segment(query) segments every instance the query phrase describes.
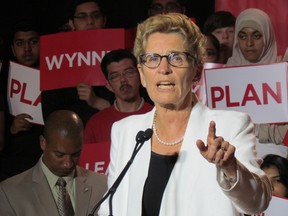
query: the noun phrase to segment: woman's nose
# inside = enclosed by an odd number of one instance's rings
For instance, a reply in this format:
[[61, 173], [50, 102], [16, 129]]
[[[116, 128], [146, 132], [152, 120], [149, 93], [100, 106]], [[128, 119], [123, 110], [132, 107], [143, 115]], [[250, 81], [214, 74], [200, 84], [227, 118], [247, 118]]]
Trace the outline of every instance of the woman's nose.
[[158, 67], [158, 72], [164, 74], [168, 74], [172, 73], [171, 66], [168, 61], [167, 58], [162, 58], [160, 63]]

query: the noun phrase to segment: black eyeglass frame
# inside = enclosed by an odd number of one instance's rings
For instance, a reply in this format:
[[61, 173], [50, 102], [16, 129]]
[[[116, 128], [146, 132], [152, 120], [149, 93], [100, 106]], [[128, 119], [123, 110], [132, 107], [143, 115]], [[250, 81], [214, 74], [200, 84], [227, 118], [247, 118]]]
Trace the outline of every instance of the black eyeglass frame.
[[[169, 65], [170, 65], [177, 68], [185, 68], [183, 67], [171, 64], [170, 60], [168, 60], [172, 57], [170, 56], [174, 57], [171, 55], [180, 54], [184, 54], [188, 60], [188, 57], [192, 58], [194, 61], [194, 58], [190, 53], [186, 52], [182, 52], [178, 51], [180, 52], [172, 52], [166, 55], [162, 55], [155, 53], [146, 53], [139, 56], [139, 60], [140, 64], [142, 64], [151, 69], [155, 69], [156, 68], [160, 66], [158, 65], [160, 65], [163, 58], [166, 58], [167, 61]], [[145, 64], [146, 62], [147, 61], [143, 60], [143, 57], [146, 56], [148, 55], [152, 55], [160, 57], [160, 60], [157, 66], [153, 67], [148, 66]]]

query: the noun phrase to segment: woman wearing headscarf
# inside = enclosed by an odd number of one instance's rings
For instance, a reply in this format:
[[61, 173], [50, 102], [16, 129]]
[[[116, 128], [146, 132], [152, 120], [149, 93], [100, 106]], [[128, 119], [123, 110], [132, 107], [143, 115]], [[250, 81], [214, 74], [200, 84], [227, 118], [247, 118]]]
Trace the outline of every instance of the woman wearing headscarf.
[[[255, 64], [268, 64], [276, 62], [277, 54], [277, 45], [275, 36], [272, 24], [270, 19], [268, 15], [263, 11], [259, 9], [254, 8], [250, 8], [241, 12], [238, 16], [236, 20], [235, 32], [235, 36], [232, 57], [228, 59], [227, 66], [237, 66]], [[260, 124], [256, 126], [256, 135], [259, 139], [259, 143], [271, 143], [280, 144], [284, 143], [284, 137], [287, 132], [288, 128], [287, 124], [272, 125], [268, 124]]]
[[240, 13], [236, 20], [235, 31], [235, 35], [233, 49], [232, 57], [229, 58], [227, 64], [229, 66], [234, 66], [254, 64], [267, 64], [276, 62], [277, 52], [277, 47], [275, 35], [271, 21], [269, 17], [266, 13], [261, 10], [254, 8], [250, 8], [245, 10]]

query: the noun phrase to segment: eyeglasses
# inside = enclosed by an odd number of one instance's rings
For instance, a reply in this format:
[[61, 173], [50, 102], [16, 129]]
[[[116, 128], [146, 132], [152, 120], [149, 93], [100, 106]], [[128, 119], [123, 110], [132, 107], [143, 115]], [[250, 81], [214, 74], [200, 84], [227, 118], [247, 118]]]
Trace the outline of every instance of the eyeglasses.
[[101, 12], [93, 12], [89, 14], [85, 13], [80, 13], [74, 16], [75, 19], [78, 19], [82, 21], [89, 19], [87, 18], [89, 17], [94, 20], [96, 20], [102, 18], [103, 16]]
[[132, 78], [136, 76], [138, 72], [137, 70], [133, 68], [134, 69], [130, 68], [132, 69], [127, 69], [122, 72], [113, 72], [108, 75], [108, 80], [112, 81], [113, 82], [119, 81], [122, 75], [123, 76], [126, 78]]
[[145, 65], [146, 66], [151, 69], [153, 69], [157, 68], [160, 64], [162, 60], [163, 57], [166, 58], [166, 59], [171, 66], [182, 68], [187, 67], [189, 67], [190, 60], [189, 62], [188, 57], [192, 57], [189, 53], [185, 52], [172, 52], [167, 55], [160, 55], [156, 53], [149, 53], [141, 55], [140, 56], [140, 63]]
[[165, 5], [157, 4], [155, 4], [150, 7], [150, 10], [154, 10], [152, 11], [159, 13], [165, 10], [165, 11], [170, 12], [180, 12], [181, 8], [180, 5], [179, 5], [176, 3], [169, 3]]

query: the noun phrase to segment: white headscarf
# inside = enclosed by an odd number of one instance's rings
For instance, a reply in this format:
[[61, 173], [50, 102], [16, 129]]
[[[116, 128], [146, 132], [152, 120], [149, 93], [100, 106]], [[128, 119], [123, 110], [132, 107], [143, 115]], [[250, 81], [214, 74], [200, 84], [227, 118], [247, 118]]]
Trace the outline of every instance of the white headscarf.
[[[250, 8], [241, 12], [238, 16], [236, 20], [235, 29], [235, 33], [232, 57], [228, 58], [227, 65], [231, 66], [235, 66], [253, 64], [268, 64], [276, 62], [277, 52], [277, 47], [275, 35], [271, 21], [269, 17], [266, 13], [261, 10], [254, 8]], [[258, 30], [263, 36], [264, 42], [264, 47], [261, 55], [258, 62], [256, 63], [249, 62], [243, 55], [239, 47], [238, 43], [238, 39], [237, 39], [239, 31], [246, 27], [251, 28]]]

